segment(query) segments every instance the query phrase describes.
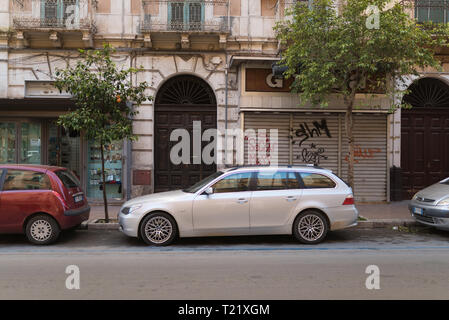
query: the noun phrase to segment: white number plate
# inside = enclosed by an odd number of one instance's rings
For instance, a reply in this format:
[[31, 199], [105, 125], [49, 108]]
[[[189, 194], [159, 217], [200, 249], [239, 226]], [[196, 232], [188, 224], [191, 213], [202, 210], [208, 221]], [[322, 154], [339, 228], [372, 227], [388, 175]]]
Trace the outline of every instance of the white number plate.
[[421, 208], [413, 208], [413, 212], [416, 214], [422, 215], [423, 213], [423, 209]]
[[83, 201], [83, 196], [81, 195], [77, 195], [79, 196], [75, 196], [74, 199], [75, 203]]

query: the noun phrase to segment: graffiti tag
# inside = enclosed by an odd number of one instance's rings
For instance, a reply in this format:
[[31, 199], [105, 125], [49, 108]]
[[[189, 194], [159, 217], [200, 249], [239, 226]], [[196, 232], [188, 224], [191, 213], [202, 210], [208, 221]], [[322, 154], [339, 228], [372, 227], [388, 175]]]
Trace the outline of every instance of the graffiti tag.
[[[374, 158], [375, 154], [381, 152], [381, 149], [377, 148], [373, 149], [369, 148], [363, 148], [358, 145], [354, 145], [354, 162], [359, 164], [359, 160], [366, 159], [370, 159]], [[343, 159], [347, 162], [349, 162], [349, 155], [346, 155], [345, 159]]]
[[296, 137], [301, 138], [299, 145], [300, 146], [307, 140], [310, 138], [316, 137], [320, 137], [324, 132], [328, 138], [332, 137], [328, 127], [326, 119], [321, 119], [321, 121], [313, 121], [311, 128], [306, 122], [302, 123], [299, 128], [295, 132]]
[[[311, 143], [310, 149], [304, 148], [303, 149], [301, 153], [301, 160], [305, 163], [312, 163], [317, 166], [319, 165], [321, 159], [327, 160], [329, 158], [328, 157], [324, 155], [325, 149], [323, 148], [317, 148], [315, 144]], [[297, 160], [298, 158], [299, 160], [300, 156], [297, 156]]]

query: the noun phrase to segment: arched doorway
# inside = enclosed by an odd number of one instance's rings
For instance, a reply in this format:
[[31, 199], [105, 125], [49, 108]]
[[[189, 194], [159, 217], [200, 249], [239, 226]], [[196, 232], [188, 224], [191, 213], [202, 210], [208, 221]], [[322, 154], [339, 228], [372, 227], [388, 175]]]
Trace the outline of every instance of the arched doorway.
[[[217, 108], [215, 95], [211, 87], [203, 80], [197, 77], [188, 75], [180, 75], [172, 78], [166, 81], [157, 93], [155, 101], [154, 146], [154, 168], [155, 174], [154, 178], [155, 192], [165, 191], [184, 188], [193, 184], [216, 171], [216, 164], [205, 164], [202, 159], [200, 164], [194, 164], [193, 139], [193, 121], [201, 121], [201, 135], [205, 130], [217, 127]], [[188, 129], [190, 136], [190, 164], [173, 164], [170, 160], [170, 149], [179, 142], [177, 141], [170, 141], [170, 135], [173, 130], [183, 128]], [[200, 141], [202, 148], [209, 143]]]
[[403, 109], [401, 112], [401, 161], [403, 192], [404, 199], [409, 199], [418, 191], [444, 178], [449, 176], [449, 86], [442, 81], [434, 78], [422, 78], [412, 84], [409, 88], [410, 92], [404, 96], [403, 100], [414, 107], [410, 109]]

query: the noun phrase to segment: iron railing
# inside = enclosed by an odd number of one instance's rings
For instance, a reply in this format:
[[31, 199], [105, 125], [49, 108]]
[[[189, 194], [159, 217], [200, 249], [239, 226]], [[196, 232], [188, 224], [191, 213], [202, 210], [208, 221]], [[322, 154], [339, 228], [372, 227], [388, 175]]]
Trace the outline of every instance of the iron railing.
[[222, 33], [229, 32], [230, 28], [229, 3], [228, 0], [142, 0], [142, 13], [140, 27], [141, 31], [146, 32], [150, 31], [201, 32], [217, 32]]
[[17, 29], [59, 29], [76, 30], [93, 29], [93, 23], [90, 10], [89, 0], [11, 0], [12, 4], [11, 16], [12, 22], [12, 26]]

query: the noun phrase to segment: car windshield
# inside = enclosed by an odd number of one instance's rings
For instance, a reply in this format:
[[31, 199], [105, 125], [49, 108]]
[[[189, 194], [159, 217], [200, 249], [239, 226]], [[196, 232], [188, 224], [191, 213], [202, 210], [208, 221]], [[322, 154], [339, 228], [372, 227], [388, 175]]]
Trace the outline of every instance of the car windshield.
[[223, 174], [223, 172], [219, 171], [209, 176], [193, 185], [185, 189], [183, 189], [184, 192], [193, 193], [197, 192], [199, 190], [204, 186], [215, 179]]

